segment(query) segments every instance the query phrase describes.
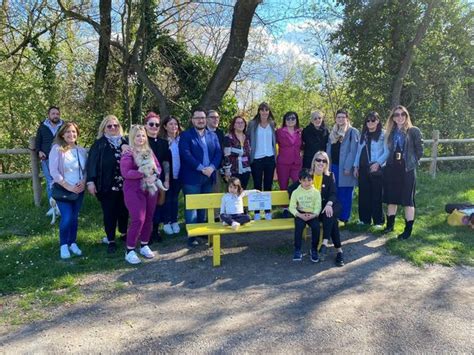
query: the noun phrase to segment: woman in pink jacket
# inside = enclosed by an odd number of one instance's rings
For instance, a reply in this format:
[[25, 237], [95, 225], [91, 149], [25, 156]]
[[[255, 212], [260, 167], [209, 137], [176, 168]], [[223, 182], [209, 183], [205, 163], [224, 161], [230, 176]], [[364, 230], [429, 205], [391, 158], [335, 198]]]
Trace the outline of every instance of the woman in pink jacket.
[[[130, 150], [125, 152], [122, 157], [120, 163], [120, 168], [124, 181], [123, 190], [125, 203], [130, 215], [130, 222], [127, 234], [125, 260], [131, 264], [137, 264], [142, 262], [135, 251], [136, 244], [140, 239], [140, 254], [148, 259], [154, 258], [155, 255], [148, 245], [151, 233], [153, 221], [153, 217], [156, 206], [158, 194], [156, 189], [150, 189], [146, 187], [152, 185], [156, 182], [161, 172], [161, 168], [148, 143], [147, 134], [143, 125], [133, 125], [130, 131], [129, 138]], [[144, 174], [144, 171], [150, 171], [151, 169], [152, 174]]]
[[[278, 146], [278, 151], [276, 167], [280, 189], [281, 190], [288, 190], [289, 180], [291, 179], [293, 183], [297, 182], [299, 173], [302, 168], [302, 159], [301, 155], [302, 139], [302, 131], [299, 126], [299, 119], [297, 113], [291, 111], [284, 114], [282, 127], [276, 130], [276, 139]], [[283, 213], [284, 217], [288, 217], [288, 210], [286, 208]]]

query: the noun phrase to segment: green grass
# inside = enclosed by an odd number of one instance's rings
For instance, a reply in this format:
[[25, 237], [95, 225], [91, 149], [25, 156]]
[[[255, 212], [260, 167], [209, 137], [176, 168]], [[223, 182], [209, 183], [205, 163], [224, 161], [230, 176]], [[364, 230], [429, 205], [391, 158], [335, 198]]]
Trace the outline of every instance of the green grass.
[[[462, 172], [446, 173], [440, 173], [434, 180], [426, 172], [419, 172], [417, 177], [416, 216], [412, 237], [404, 241], [397, 240], [396, 235], [402, 232], [404, 227], [403, 209], [399, 208], [397, 215], [395, 232], [390, 235], [386, 246], [390, 252], [399, 256], [420, 266], [427, 264], [439, 264], [447, 266], [462, 265], [474, 265], [474, 230], [465, 226], [453, 227], [447, 224], [447, 215], [444, 210], [445, 204], [459, 202], [469, 202], [474, 204], [474, 170], [467, 170]], [[367, 228], [350, 224], [349, 229], [353, 231], [362, 231]], [[357, 213], [356, 208], [352, 218], [357, 220]], [[374, 234], [381, 233], [370, 229]], [[357, 207], [356, 200], [353, 206]]]
[[[108, 255], [104, 246], [99, 243], [104, 234], [102, 226], [102, 213], [96, 200], [90, 196], [86, 196], [80, 216], [78, 242], [84, 253], [84, 257], [74, 257], [67, 261], [59, 259], [58, 224], [51, 226], [45, 214], [47, 209], [45, 200], [42, 208], [34, 208], [32, 200], [32, 191], [28, 181], [20, 182], [0, 182], [0, 259], [0, 306], [1, 312], [0, 323], [18, 324], [46, 317], [46, 310], [53, 307], [92, 298], [81, 291], [80, 281], [86, 275], [131, 269], [136, 268], [125, 263], [121, 251], [113, 255]], [[395, 236], [403, 230], [403, 212], [399, 210], [396, 225], [396, 232], [389, 236], [387, 246], [390, 252], [400, 256], [418, 265], [430, 264], [455, 265], [474, 265], [473, 257], [474, 231], [465, 227], [451, 227], [446, 222], [445, 204], [451, 202], [474, 201], [473, 170], [460, 173], [440, 174], [434, 180], [424, 172], [419, 174], [417, 185], [417, 217], [412, 238], [405, 241], [398, 241]], [[107, 287], [107, 291], [116, 291], [128, 286], [122, 283], [113, 283]], [[351, 223], [347, 229], [357, 232], [366, 231], [363, 227]], [[288, 254], [287, 248], [274, 250], [278, 253]], [[165, 243], [181, 243], [178, 238]], [[352, 219], [357, 220], [357, 212], [355, 209]], [[369, 229], [369, 232], [380, 233]]]

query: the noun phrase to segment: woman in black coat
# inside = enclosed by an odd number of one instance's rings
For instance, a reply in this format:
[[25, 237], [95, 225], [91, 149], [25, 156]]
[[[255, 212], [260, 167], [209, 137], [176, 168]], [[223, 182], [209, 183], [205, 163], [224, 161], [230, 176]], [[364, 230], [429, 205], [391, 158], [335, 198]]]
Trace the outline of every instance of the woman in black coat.
[[[315, 153], [311, 166], [311, 171], [313, 175], [313, 183], [316, 189], [321, 192], [322, 208], [319, 218], [323, 226], [323, 239], [321, 247], [319, 251], [319, 256], [322, 261], [326, 258], [329, 238], [331, 238], [336, 249], [336, 257], [335, 262], [337, 266], [344, 266], [344, 261], [343, 254], [338, 223], [338, 217], [341, 211], [341, 206], [337, 199], [335, 178], [333, 173], [329, 171], [329, 156], [323, 151], [319, 151]], [[290, 186], [288, 190], [290, 194], [298, 187], [299, 182]]]
[[320, 111], [315, 111], [311, 113], [310, 122], [303, 130], [302, 134], [303, 150], [303, 168], [311, 169], [311, 165], [313, 160], [314, 154], [319, 151], [325, 151], [328, 142], [329, 132], [325, 125], [324, 118], [324, 114]]
[[128, 220], [128, 211], [124, 203], [123, 190], [123, 180], [120, 171], [121, 146], [128, 143], [123, 136], [123, 130], [116, 116], [112, 115], [108, 115], [102, 121], [99, 127], [97, 138], [90, 149], [87, 164], [87, 189], [92, 195], [96, 196], [100, 203], [103, 211], [103, 219], [106, 236], [103, 240], [108, 246], [107, 252], [112, 253], [116, 252], [115, 235], [117, 225], [122, 236], [126, 236]]

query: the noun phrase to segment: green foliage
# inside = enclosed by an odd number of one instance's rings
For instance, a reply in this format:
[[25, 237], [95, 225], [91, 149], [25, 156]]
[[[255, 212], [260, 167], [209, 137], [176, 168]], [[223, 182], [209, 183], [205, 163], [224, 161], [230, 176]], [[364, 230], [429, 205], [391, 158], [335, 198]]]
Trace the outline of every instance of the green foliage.
[[[415, 54], [414, 62], [404, 82], [401, 101], [411, 112], [416, 125], [428, 132], [435, 128], [442, 130], [441, 137], [461, 137], [472, 136], [474, 129], [472, 122], [473, 109], [472, 92], [472, 73], [474, 53], [474, 45], [471, 40], [473, 25], [472, 7], [464, 1], [456, 0], [442, 1], [433, 13], [433, 19], [427, 32]], [[407, 47], [412, 40], [426, 7], [426, 2], [414, 0], [369, 2], [361, 0], [341, 0], [340, 4], [344, 5], [344, 19], [338, 31], [333, 34], [332, 41], [337, 51], [346, 57], [344, 64], [351, 97], [351, 107], [357, 122], [356, 126], [361, 125], [363, 116], [370, 110], [376, 110], [383, 115], [388, 114], [392, 86]], [[447, 116], [451, 119], [449, 125], [445, 125]]]

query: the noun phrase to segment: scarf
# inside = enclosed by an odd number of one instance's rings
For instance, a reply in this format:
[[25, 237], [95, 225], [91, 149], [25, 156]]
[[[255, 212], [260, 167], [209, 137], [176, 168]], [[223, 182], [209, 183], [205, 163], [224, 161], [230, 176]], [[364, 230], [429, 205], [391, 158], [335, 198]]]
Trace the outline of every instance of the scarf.
[[345, 126], [341, 127], [339, 127], [336, 123], [333, 127], [330, 133], [329, 137], [331, 144], [334, 144], [338, 142], [342, 142], [346, 133], [349, 129], [351, 126], [349, 122], [347, 122]]
[[120, 135], [116, 136], [112, 136], [105, 134], [104, 135], [110, 144], [112, 144], [116, 149], [120, 148], [120, 146], [122, 142], [122, 136]]

